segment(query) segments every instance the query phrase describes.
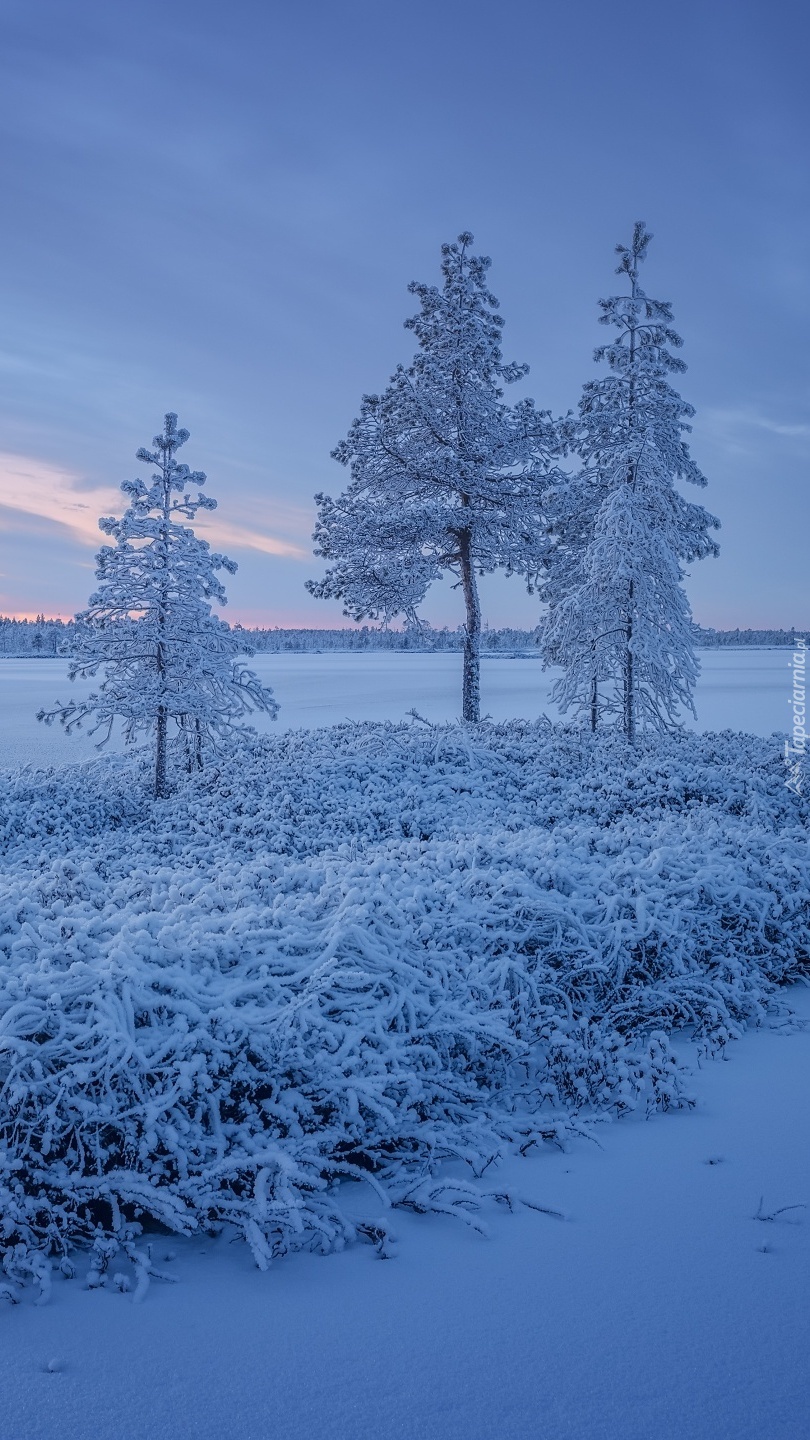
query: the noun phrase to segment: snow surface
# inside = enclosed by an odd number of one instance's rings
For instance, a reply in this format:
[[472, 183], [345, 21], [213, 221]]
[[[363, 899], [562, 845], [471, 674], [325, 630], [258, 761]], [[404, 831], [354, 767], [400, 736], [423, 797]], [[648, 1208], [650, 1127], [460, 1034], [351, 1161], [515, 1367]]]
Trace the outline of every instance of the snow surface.
[[[51, 1304], [36, 1309], [31, 1294], [0, 1316], [0, 1432], [5, 1440], [219, 1440], [232, 1435], [246, 1440], [423, 1440], [806, 1440], [810, 1410], [810, 1211], [794, 1210], [770, 1223], [753, 1220], [756, 1209], [810, 1202], [810, 1033], [749, 1032], [731, 1047], [729, 1063], [708, 1063], [698, 1074], [699, 1109], [613, 1124], [601, 1135], [601, 1148], [577, 1141], [567, 1155], [553, 1151], [505, 1162], [500, 1177], [537, 1201], [566, 1211], [565, 1222], [527, 1211], [492, 1216], [488, 1241], [445, 1219], [399, 1215], [400, 1257], [384, 1263], [363, 1247], [327, 1257], [297, 1255], [261, 1276], [244, 1246], [202, 1239], [157, 1238], [155, 1254], [181, 1283], [151, 1288], [144, 1303], [56, 1278]], [[810, 992], [793, 987], [789, 1003], [810, 1021]]]
[[[277, 723], [256, 716], [256, 729], [270, 733], [301, 727], [329, 725], [347, 720], [402, 720], [413, 707], [434, 722], [449, 722], [460, 715], [461, 653], [331, 652], [322, 654], [260, 654], [249, 662], [264, 684], [271, 685], [282, 708]], [[761, 735], [787, 730], [791, 715], [792, 678], [790, 650], [749, 648], [699, 651], [702, 670], [696, 693], [699, 730], [735, 729]], [[65, 660], [25, 658], [0, 660], [0, 765], [69, 763], [94, 756], [97, 752], [86, 731], [67, 737], [58, 726], [37, 725], [33, 717], [40, 708], [50, 709], [56, 700], [80, 699], [93, 688], [92, 682], [68, 682]], [[559, 671], [544, 671], [538, 658], [482, 656], [482, 712], [498, 721], [557, 714], [548, 697]]]
[[[87, 1291], [55, 1274], [51, 1304], [37, 1309], [32, 1285], [14, 1308], [0, 1303], [0, 1437], [4, 1440], [159, 1440], [163, 1436], [364, 1440], [803, 1440], [808, 1432], [808, 1210], [790, 1208], [770, 1222], [754, 1215], [810, 1203], [810, 1033], [788, 1028], [747, 1033], [724, 1048], [730, 1063], [705, 1062], [692, 1083], [699, 1107], [600, 1125], [598, 1139], [506, 1158], [484, 1180], [567, 1217], [487, 1206], [488, 1241], [449, 1217], [392, 1212], [400, 1254], [387, 1262], [359, 1245], [322, 1257], [297, 1252], [260, 1275], [246, 1245], [220, 1237], [152, 1235], [155, 1263], [181, 1283], [152, 1283], [142, 1305], [112, 1289]], [[610, 925], [632, 943], [657, 932], [678, 940], [680, 958], [657, 989], [693, 981], [721, 955], [720, 1031], [762, 1013], [767, 973], [791, 973], [790, 947], [806, 945], [807, 846], [783, 778], [779, 745], [726, 735], [691, 752], [691, 742], [667, 742], [668, 756], [641, 758], [628, 795], [626, 767], [551, 765], [540, 726], [524, 743], [507, 735], [486, 784], [468, 784], [475, 766], [459, 736], [436, 736], [435, 769], [421, 773], [417, 742], [399, 738], [401, 773], [372, 738], [294, 736], [264, 763], [244, 766], [243, 792], [205, 774], [202, 795], [150, 822], [138, 797], [118, 804], [127, 766], [96, 767], [88, 808], [79, 770], [22, 779], [6, 793], [8, 915], [21, 931], [14, 962], [29, 1007], [47, 1006], [59, 945], [86, 956], [112, 938], [120, 957], [142, 936], [154, 937], [149, 963], [170, 960], [173, 928], [202, 888], [192, 941], [201, 956], [223, 927], [249, 962], [254, 939], [251, 888], [277, 884], [282, 909], [311, 895], [362, 934], [385, 935], [370, 923], [382, 886], [414, 893], [434, 941], [455, 924], [449, 875], [466, 872], [482, 918], [523, 883], [522, 905], [542, 899], [543, 875], [610, 954]], [[398, 719], [412, 705], [435, 719], [458, 713], [459, 656], [259, 656], [262, 673], [285, 703], [283, 675], [302, 677], [297, 724], [353, 713]], [[706, 718], [767, 733], [784, 728], [789, 656], [783, 651], [704, 653]], [[484, 708], [494, 710], [500, 671], [504, 714], [534, 705], [552, 680], [535, 661], [495, 659], [485, 669]], [[61, 661], [5, 661], [0, 676], [26, 729], [37, 735], [18, 697], [59, 676]], [[340, 1203], [348, 1217], [380, 1208], [365, 1182], [341, 1186]], [[789, 1002], [810, 1021], [810, 995], [794, 987]], [[676, 1035], [675, 1052], [691, 1066], [698, 1049]], [[77, 759], [83, 744], [44, 730]], [[308, 964], [326, 932], [310, 924]], [[634, 903], [641, 876], [651, 909]], [[376, 957], [360, 945], [359, 960], [367, 970]], [[536, 764], [528, 789], [515, 775]], [[151, 827], [161, 852], [147, 859]], [[222, 862], [236, 832], [232, 865]]]

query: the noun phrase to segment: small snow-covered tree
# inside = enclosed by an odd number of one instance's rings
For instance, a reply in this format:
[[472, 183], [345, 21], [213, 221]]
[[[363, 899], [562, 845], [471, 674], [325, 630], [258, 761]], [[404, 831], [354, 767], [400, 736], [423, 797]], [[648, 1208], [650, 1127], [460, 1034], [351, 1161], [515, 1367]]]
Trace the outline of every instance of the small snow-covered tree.
[[316, 553], [332, 563], [323, 580], [307, 582], [311, 594], [345, 601], [344, 613], [356, 620], [371, 618], [387, 621], [400, 614], [412, 623], [431, 583], [448, 572], [462, 588], [466, 615], [463, 660], [463, 719], [479, 720], [479, 652], [481, 621], [477, 576], [499, 569], [522, 575], [531, 591], [541, 571], [548, 550], [542, 515], [542, 497], [556, 443], [556, 425], [528, 399], [511, 408], [503, 399], [503, 386], [523, 378], [529, 367], [502, 361], [501, 318], [486, 282], [490, 259], [470, 253], [473, 236], [464, 232], [455, 243], [442, 246], [442, 288], [414, 282], [408, 288], [420, 301], [420, 313], [405, 322], [420, 346], [410, 366], [399, 366], [383, 394], [363, 397], [361, 412], [333, 457], [351, 469], [351, 483], [337, 499], [317, 494]]
[[[256, 709], [275, 716], [278, 706], [272, 694], [238, 658], [253, 651], [212, 612], [211, 603], [226, 604], [226, 595], [217, 571], [236, 572], [236, 563], [212, 550], [185, 522], [193, 520], [199, 510], [215, 510], [216, 501], [200, 492], [207, 476], [176, 461], [176, 451], [189, 439], [189, 431], [177, 428], [177, 416], [169, 412], [151, 450], [139, 448], [137, 459], [155, 467], [148, 486], [141, 477], [120, 485], [129, 502], [122, 518], [102, 517], [98, 527], [116, 540], [115, 546], [103, 546], [97, 557], [99, 588], [90, 598], [89, 608], [78, 615], [69, 644], [69, 679], [93, 677], [102, 669], [105, 676], [96, 694], [38, 714], [46, 723], [58, 719], [69, 730], [91, 718], [93, 733], [104, 728], [103, 744], [109, 737], [116, 718], [121, 720], [128, 743], [151, 730], [155, 740], [154, 794], [164, 797], [167, 786], [167, 749], [172, 723], [192, 762], [201, 765], [203, 741], [213, 736], [223, 736]], [[194, 499], [188, 487], [198, 489]]]
[[583, 386], [575, 446], [584, 463], [579, 473], [556, 487], [548, 505], [557, 540], [542, 593], [550, 608], [544, 627], [544, 658], [566, 670], [552, 694], [562, 710], [586, 711], [595, 730], [599, 714], [618, 719], [631, 743], [638, 726], [662, 729], [677, 723], [682, 706], [694, 713], [693, 692], [699, 669], [693, 623], [683, 584], [684, 564], [719, 552], [710, 532], [720, 523], [701, 506], [687, 501], [676, 488], [678, 480], [704, 487], [707, 481], [690, 456], [684, 436], [694, 411], [669, 384], [668, 375], [687, 368], [671, 351], [683, 343], [672, 327], [671, 305], [648, 297], [639, 284], [639, 269], [652, 238], [643, 222], [636, 223], [631, 246], [616, 246], [621, 260], [616, 273], [628, 276], [629, 293], [600, 301], [600, 323], [617, 327], [618, 337], [595, 351], [596, 361], [607, 360], [611, 374]]

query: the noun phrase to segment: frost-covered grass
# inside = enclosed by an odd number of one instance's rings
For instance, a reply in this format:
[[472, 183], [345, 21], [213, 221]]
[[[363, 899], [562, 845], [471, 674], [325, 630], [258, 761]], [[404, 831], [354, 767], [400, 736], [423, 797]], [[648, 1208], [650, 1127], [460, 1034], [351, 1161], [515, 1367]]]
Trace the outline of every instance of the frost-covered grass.
[[[353, 725], [264, 739], [226, 755], [158, 805], [146, 799], [146, 769], [134, 758], [3, 776], [0, 912], [0, 1200], [6, 1268], [12, 1280], [43, 1271], [43, 1254], [94, 1240], [99, 1272], [111, 1257], [100, 1238], [116, 1232], [142, 1271], [133, 1225], [152, 1220], [182, 1233], [227, 1222], [247, 1238], [259, 1263], [296, 1248], [335, 1249], [361, 1234], [385, 1249], [388, 1205], [470, 1213], [490, 1186], [488, 1162], [507, 1146], [557, 1139], [592, 1115], [690, 1103], [690, 1083], [669, 1042], [677, 1029], [713, 1052], [778, 1006], [777, 987], [810, 970], [810, 870], [806, 841], [807, 805], [787, 791], [777, 743], [735, 734], [665, 739], [629, 754], [621, 740], [517, 723], [477, 728]], [[374, 1207], [361, 1222], [343, 1212], [338, 1181], [360, 1174], [377, 1187]], [[448, 1159], [468, 1161], [472, 1188]]]

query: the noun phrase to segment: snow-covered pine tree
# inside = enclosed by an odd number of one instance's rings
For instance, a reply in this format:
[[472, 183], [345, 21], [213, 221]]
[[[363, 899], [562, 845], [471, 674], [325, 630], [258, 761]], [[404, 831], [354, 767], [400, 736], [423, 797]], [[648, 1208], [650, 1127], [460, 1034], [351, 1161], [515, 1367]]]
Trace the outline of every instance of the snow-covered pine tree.
[[217, 571], [236, 572], [236, 563], [212, 550], [184, 521], [193, 521], [198, 511], [216, 509], [216, 501], [200, 492], [207, 476], [175, 460], [177, 450], [189, 439], [189, 431], [177, 427], [177, 415], [166, 414], [163, 433], [154, 438], [152, 450], [138, 449], [137, 459], [155, 468], [148, 485], [141, 477], [120, 486], [130, 502], [121, 518], [101, 517], [99, 527], [117, 543], [103, 546], [97, 557], [99, 588], [90, 598], [88, 609], [78, 615], [69, 643], [69, 679], [93, 677], [102, 669], [105, 676], [96, 694], [37, 715], [48, 723], [57, 718], [69, 730], [91, 718], [93, 732], [106, 728], [102, 744], [109, 738], [115, 719], [121, 718], [128, 743], [151, 731], [155, 734], [154, 794], [162, 798], [167, 790], [167, 748], [172, 723], [191, 763], [201, 765], [204, 740], [225, 735], [256, 709], [274, 716], [279, 708], [271, 692], [237, 658], [253, 651], [212, 612], [211, 603], [226, 604], [226, 595]]
[[692, 459], [683, 436], [695, 411], [672, 388], [667, 376], [687, 368], [671, 351], [683, 343], [672, 327], [671, 305], [648, 297], [639, 284], [639, 269], [652, 238], [643, 222], [636, 223], [631, 246], [617, 245], [620, 262], [616, 272], [628, 277], [629, 293], [600, 301], [600, 323], [616, 327], [618, 337], [595, 351], [596, 361], [607, 360], [611, 374], [583, 386], [575, 446], [584, 463], [579, 473], [556, 487], [548, 507], [557, 540], [542, 593], [549, 606], [543, 640], [546, 662], [565, 667], [552, 695], [564, 713], [570, 709], [587, 713], [594, 729], [599, 715], [617, 718], [631, 743], [638, 726], [663, 729], [677, 723], [682, 706], [694, 713], [693, 692], [699, 669], [691, 611], [683, 588], [684, 564], [719, 552], [710, 532], [720, 523], [701, 506], [686, 501], [677, 488], [678, 480], [704, 487], [707, 481]]
[[556, 425], [528, 399], [512, 407], [503, 402], [503, 386], [523, 378], [529, 367], [502, 361], [499, 304], [486, 285], [490, 259], [470, 253], [473, 236], [464, 232], [455, 243], [442, 246], [442, 288], [414, 282], [408, 287], [419, 299], [421, 312], [404, 323], [418, 339], [419, 349], [411, 365], [398, 367], [383, 395], [368, 395], [346, 438], [332, 454], [351, 469], [351, 483], [337, 499], [319, 493], [315, 553], [332, 563], [323, 580], [307, 582], [316, 597], [343, 599], [348, 617], [390, 620], [398, 614], [417, 624], [416, 611], [432, 582], [449, 572], [463, 591], [466, 616], [463, 658], [463, 720], [479, 720], [479, 649], [481, 621], [477, 576], [499, 569], [522, 575], [531, 591], [545, 562], [547, 545], [542, 516], [542, 497], [556, 443]]

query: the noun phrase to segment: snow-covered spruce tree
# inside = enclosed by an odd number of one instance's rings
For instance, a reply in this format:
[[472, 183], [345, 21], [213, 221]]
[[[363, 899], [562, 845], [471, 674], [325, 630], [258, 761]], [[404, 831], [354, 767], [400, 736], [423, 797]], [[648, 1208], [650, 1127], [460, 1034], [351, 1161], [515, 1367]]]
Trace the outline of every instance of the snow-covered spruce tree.
[[95, 676], [103, 668], [104, 678], [97, 693], [38, 715], [48, 723], [57, 718], [69, 730], [91, 718], [94, 732], [105, 728], [102, 744], [109, 738], [115, 719], [120, 717], [128, 743], [152, 730], [155, 744], [154, 796], [167, 794], [167, 749], [172, 723], [192, 765], [201, 765], [204, 740], [229, 733], [248, 714], [259, 709], [275, 717], [278, 707], [272, 693], [238, 658], [253, 651], [212, 612], [211, 603], [226, 604], [226, 594], [216, 571], [236, 572], [236, 563], [212, 550], [184, 521], [192, 521], [199, 510], [214, 510], [217, 502], [199, 491], [193, 499], [188, 487], [202, 487], [207, 476], [175, 460], [176, 453], [189, 437], [188, 430], [178, 429], [176, 414], [165, 415], [164, 432], [153, 439], [153, 450], [138, 449], [137, 459], [156, 468], [148, 485], [141, 478], [121, 483], [129, 504], [121, 518], [101, 517], [98, 527], [117, 542], [101, 549], [97, 557], [99, 588], [90, 598], [88, 609], [78, 615], [69, 646], [70, 680]]
[[707, 481], [692, 459], [683, 436], [695, 411], [672, 388], [667, 376], [687, 368], [671, 351], [683, 343], [672, 327], [671, 304], [649, 298], [639, 284], [639, 269], [652, 238], [643, 222], [635, 224], [631, 246], [617, 245], [620, 262], [616, 273], [628, 276], [629, 293], [600, 301], [600, 323], [617, 328], [617, 338], [594, 352], [596, 361], [607, 360], [611, 374], [584, 385], [575, 445], [584, 464], [578, 474], [556, 487], [548, 508], [557, 539], [542, 594], [550, 606], [543, 630], [546, 662], [565, 667], [552, 695], [563, 711], [585, 712], [595, 730], [599, 716], [617, 719], [632, 743], [637, 727], [664, 729], [677, 723], [683, 706], [694, 714], [693, 693], [699, 669], [691, 611], [683, 588], [684, 564], [719, 552], [710, 532], [720, 523], [701, 506], [685, 500], [677, 488], [678, 480], [704, 487]]
[[316, 597], [343, 599], [345, 614], [356, 620], [404, 617], [412, 622], [431, 582], [449, 572], [463, 591], [466, 618], [463, 659], [463, 720], [479, 720], [479, 651], [481, 620], [477, 576], [500, 568], [524, 576], [530, 591], [537, 581], [548, 550], [542, 515], [542, 497], [556, 443], [556, 425], [528, 399], [511, 407], [503, 401], [503, 385], [522, 379], [529, 367], [502, 361], [499, 304], [486, 285], [490, 259], [470, 253], [473, 236], [464, 232], [455, 243], [442, 246], [442, 288], [413, 282], [408, 289], [419, 298], [420, 312], [406, 323], [420, 345], [412, 364], [398, 367], [383, 395], [364, 396], [360, 416], [332, 455], [351, 470], [351, 483], [337, 499], [319, 493], [314, 552], [331, 563], [323, 580], [307, 582]]

